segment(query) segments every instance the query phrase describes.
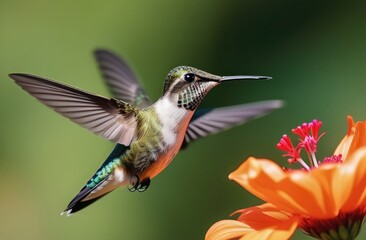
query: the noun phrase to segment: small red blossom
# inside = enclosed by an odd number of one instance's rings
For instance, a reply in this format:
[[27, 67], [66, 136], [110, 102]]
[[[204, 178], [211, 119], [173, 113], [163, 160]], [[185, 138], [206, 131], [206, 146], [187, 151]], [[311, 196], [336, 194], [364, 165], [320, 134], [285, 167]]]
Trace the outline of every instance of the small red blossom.
[[322, 122], [318, 120], [314, 119], [312, 122], [308, 123], [304, 123], [300, 126], [294, 129], [292, 129], [292, 132], [300, 137], [300, 141], [299, 146], [305, 148], [307, 152], [311, 153], [313, 152], [315, 153], [317, 149], [317, 144], [319, 140], [325, 133], [322, 133], [319, 137], [319, 130], [322, 125]]
[[325, 157], [323, 160], [323, 164], [330, 163], [342, 163], [342, 154], [337, 154], [339, 155], [333, 155], [329, 157]]
[[289, 163], [293, 163], [297, 162], [298, 159], [300, 159], [300, 152], [301, 148], [296, 147], [296, 149], [293, 145], [290, 138], [285, 134], [281, 139], [279, 143], [276, 146], [277, 148], [288, 153], [282, 155], [291, 157], [292, 158], [288, 159]]
[[[287, 161], [292, 164], [293, 163], [298, 162], [302, 165], [304, 169], [309, 170], [313, 167], [318, 167], [318, 162], [315, 155], [317, 149], [317, 145], [320, 138], [326, 133], [319, 134], [320, 127], [322, 126], [322, 122], [318, 120], [314, 119], [311, 123], [304, 123], [291, 131], [300, 137], [298, 144], [294, 148], [290, 139], [287, 135], [283, 135], [280, 141], [277, 145], [277, 148], [287, 153], [282, 156], [287, 156], [292, 157]], [[301, 157], [300, 154], [301, 149], [305, 149], [310, 161], [310, 167], [306, 163]]]

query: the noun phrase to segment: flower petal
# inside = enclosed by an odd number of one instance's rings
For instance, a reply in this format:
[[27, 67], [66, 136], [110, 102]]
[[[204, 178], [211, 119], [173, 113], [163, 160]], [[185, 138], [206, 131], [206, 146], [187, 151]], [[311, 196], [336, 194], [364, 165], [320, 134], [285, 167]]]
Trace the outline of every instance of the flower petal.
[[241, 214], [237, 220], [223, 220], [213, 225], [206, 234], [206, 240], [225, 240], [237, 238], [241, 240], [259, 240], [263, 239], [272, 240], [286, 240], [290, 238], [296, 229], [298, 222], [298, 218], [290, 214], [280, 210], [274, 206], [268, 203], [262, 205], [241, 210], [235, 213], [241, 212]]
[[347, 119], [348, 125], [348, 129], [346, 135], [341, 141], [340, 143], [337, 147], [334, 153], [334, 155], [337, 155], [342, 154], [343, 158], [347, 157], [346, 156], [351, 143], [352, 143], [353, 138], [355, 130], [355, 124], [352, 117], [348, 115]]
[[279, 222], [278, 225], [267, 227], [269, 228], [262, 229], [258, 231], [250, 233], [239, 239], [241, 240], [264, 240], [262, 239], [271, 240], [288, 240], [293, 234], [298, 224], [297, 220], [294, 218], [288, 220], [283, 222]]
[[344, 202], [345, 198], [335, 200], [334, 196], [346, 191], [351, 187], [344, 184], [339, 184], [333, 180], [339, 168], [343, 164], [325, 164], [308, 172], [296, 170], [289, 172], [283, 171], [277, 164], [270, 160], [262, 159], [248, 158], [237, 170], [230, 174], [229, 178], [236, 181], [250, 192], [265, 201], [271, 203], [279, 208], [292, 213], [311, 217], [319, 219], [326, 218], [330, 218], [336, 216]]
[[335, 176], [333, 183], [334, 199], [338, 199], [340, 207], [343, 212], [349, 212], [359, 208], [366, 205], [366, 147], [359, 149], [350, 156], [348, 161], [338, 166], [337, 173]]
[[355, 124], [351, 116], [348, 116], [347, 120], [348, 122], [348, 130], [346, 136], [342, 139], [340, 143], [336, 149], [334, 155], [342, 154], [342, 159], [347, 160], [350, 155], [359, 148], [361, 147], [365, 147], [366, 145], [366, 122], [358, 122]]
[[[295, 188], [288, 186], [279, 186], [288, 179], [288, 175], [276, 164], [272, 160], [249, 158], [236, 170], [229, 175], [229, 178], [236, 181], [251, 193], [265, 201], [273, 204], [284, 210], [295, 213], [308, 215], [308, 210], [295, 199], [302, 194], [302, 188], [297, 186]], [[309, 192], [302, 195], [303, 199], [313, 198], [313, 195]]]
[[206, 234], [205, 239], [206, 240], [225, 240], [239, 238], [249, 233], [255, 231], [252, 229], [247, 225], [239, 221], [233, 220], [223, 220], [216, 223], [212, 226], [211, 227]]
[[257, 230], [265, 228], [272, 225], [276, 225], [282, 221], [286, 221], [292, 218], [292, 214], [285, 211], [279, 209], [275, 206], [269, 203], [266, 203], [261, 205], [240, 210], [237, 211], [230, 215], [241, 213], [239, 217], [238, 216], [238, 221], [248, 224], [252, 228]]

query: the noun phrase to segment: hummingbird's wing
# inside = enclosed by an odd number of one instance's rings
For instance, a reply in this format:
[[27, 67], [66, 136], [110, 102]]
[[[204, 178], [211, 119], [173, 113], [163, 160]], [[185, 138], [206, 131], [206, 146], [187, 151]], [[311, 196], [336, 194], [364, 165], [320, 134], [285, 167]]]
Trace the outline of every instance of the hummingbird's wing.
[[260, 117], [282, 106], [283, 102], [279, 100], [268, 101], [258, 102], [233, 106], [209, 109], [198, 109], [194, 114], [187, 128], [184, 140], [181, 149], [185, 149], [189, 143], [200, 138], [205, 137], [211, 134], [217, 133], [224, 130], [244, 123], [252, 119]]
[[109, 99], [89, 93], [79, 89], [51, 80], [27, 74], [10, 74], [9, 76], [26, 91], [43, 103], [62, 115], [68, 118], [74, 122], [105, 138], [114, 142], [128, 146], [131, 142], [134, 136], [137, 124], [137, 120], [135, 116], [137, 110], [131, 105], [122, 101], [114, 99]]
[[137, 107], [144, 108], [151, 105], [152, 103], [149, 97], [139, 82], [136, 76], [131, 69], [124, 60], [116, 55], [109, 51], [100, 49], [95, 51], [94, 54], [102, 74], [107, 83], [112, 93], [115, 98], [120, 99]]

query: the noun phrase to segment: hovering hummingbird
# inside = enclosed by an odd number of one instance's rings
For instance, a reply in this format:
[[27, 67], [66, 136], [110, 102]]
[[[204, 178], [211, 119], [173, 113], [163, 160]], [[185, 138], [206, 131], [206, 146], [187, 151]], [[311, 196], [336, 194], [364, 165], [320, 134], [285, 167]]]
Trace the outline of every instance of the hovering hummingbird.
[[151, 179], [158, 175], [172, 160], [179, 151], [195, 140], [256, 118], [282, 106], [282, 102], [278, 100], [267, 101], [219, 108], [197, 110], [198, 106], [209, 91], [214, 87], [222, 83], [237, 80], [267, 80], [272, 78], [265, 76], [217, 76], [192, 67], [180, 66], [171, 70], [165, 79], [162, 96], [153, 104], [131, 69], [126, 62], [109, 51], [103, 50], [96, 50], [95, 56], [104, 77], [115, 98], [105, 98], [62, 83], [29, 74], [15, 73], [9, 75], [21, 87], [40, 101], [57, 112], [98, 135], [117, 143], [114, 149], [97, 171], [80, 191], [72, 200], [64, 211], [68, 216], [86, 207], [103, 196], [120, 186], [130, 186], [129, 191], [144, 191], [149, 187]]

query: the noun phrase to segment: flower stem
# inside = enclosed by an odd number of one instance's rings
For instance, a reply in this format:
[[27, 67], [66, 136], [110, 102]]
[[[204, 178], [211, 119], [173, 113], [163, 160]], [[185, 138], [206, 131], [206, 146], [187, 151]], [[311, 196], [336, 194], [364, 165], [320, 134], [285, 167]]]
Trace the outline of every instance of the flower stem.
[[308, 172], [310, 169], [310, 167], [300, 158], [298, 158], [297, 160]]
[[315, 154], [315, 152], [311, 152], [312, 160], [312, 161], [314, 165], [314, 167], [318, 168], [318, 164]]

